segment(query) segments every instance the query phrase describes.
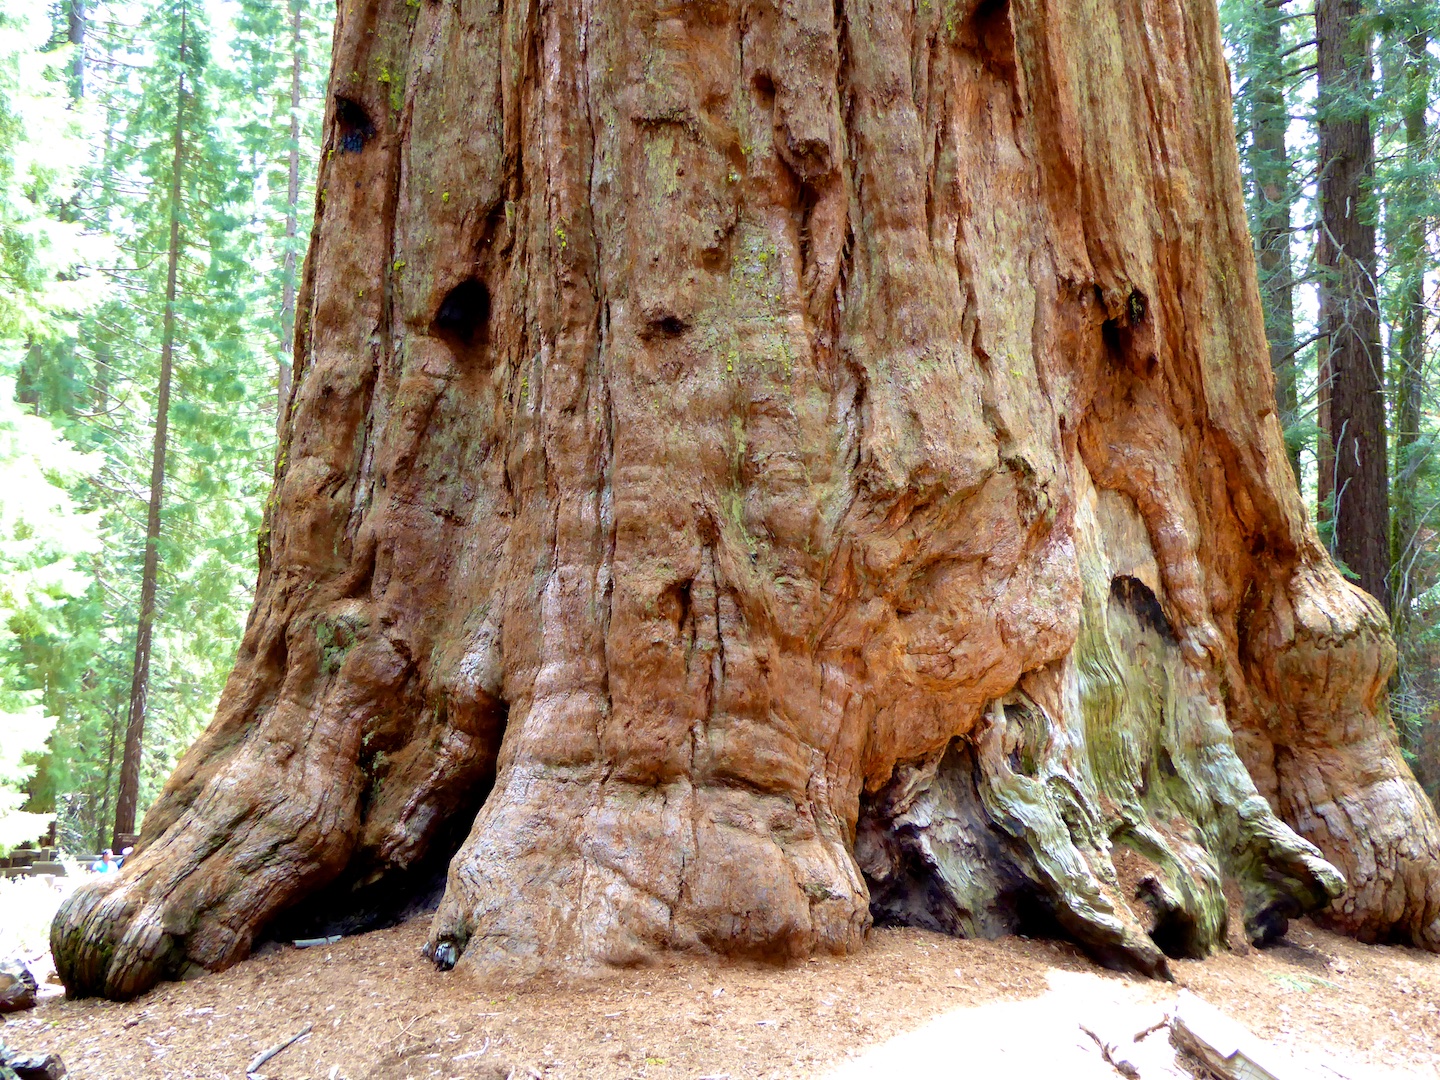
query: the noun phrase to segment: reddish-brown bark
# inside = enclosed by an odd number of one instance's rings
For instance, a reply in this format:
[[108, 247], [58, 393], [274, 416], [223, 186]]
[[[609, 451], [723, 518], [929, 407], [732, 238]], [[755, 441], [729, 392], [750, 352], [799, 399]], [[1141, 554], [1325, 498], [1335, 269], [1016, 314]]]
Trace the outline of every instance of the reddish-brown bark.
[[1390, 516], [1383, 364], [1376, 280], [1376, 230], [1368, 192], [1373, 182], [1374, 152], [1369, 113], [1372, 66], [1361, 0], [1317, 0], [1315, 8], [1319, 105], [1317, 115], [1320, 222], [1316, 256], [1322, 270], [1320, 322], [1325, 345], [1321, 376], [1320, 496], [1330, 501], [1334, 551], [1364, 589], [1390, 607]]
[[787, 956], [857, 948], [873, 916], [916, 918], [915, 882], [932, 889], [925, 916], [962, 932], [998, 932], [1035, 910], [1107, 962], [1162, 973], [1165, 956], [1216, 948], [1233, 913], [1257, 941], [1345, 890], [1327, 916], [1352, 933], [1440, 945], [1440, 828], [1390, 741], [1382, 694], [1394, 658], [1382, 611], [1334, 570], [1306, 520], [1280, 436], [1212, 0], [700, 3], [369, 3], [341, 13], [319, 219], [302, 302], [294, 402], [282, 446], [256, 605], [219, 714], [146, 818], [140, 849], [117, 883], [81, 890], [56, 919], [54, 951], [70, 992], [128, 996], [191, 965], [233, 964], [273, 920], [317, 893], [339, 908], [406, 875], [456, 822], [470, 834], [454, 857], [429, 944], [434, 959], [500, 975], [640, 961], [668, 948]]

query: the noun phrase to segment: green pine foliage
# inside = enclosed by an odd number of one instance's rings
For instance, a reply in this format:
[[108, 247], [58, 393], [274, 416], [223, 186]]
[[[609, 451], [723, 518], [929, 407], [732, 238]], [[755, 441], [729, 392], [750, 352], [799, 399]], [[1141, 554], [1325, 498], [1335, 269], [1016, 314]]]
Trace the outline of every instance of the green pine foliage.
[[90, 475], [98, 464], [94, 455], [82, 455], [50, 424], [15, 401], [13, 379], [0, 378], [0, 473], [6, 480], [0, 488], [0, 671], [5, 675], [0, 681], [0, 855], [21, 841], [33, 839], [49, 825], [49, 816], [21, 811], [28, 798], [23, 786], [31, 780], [57, 721], [44, 702], [43, 671], [29, 667], [26, 643], [63, 633], [66, 605], [90, 589], [89, 565], [101, 549], [99, 514], [79, 512], [69, 490]]
[[84, 153], [79, 152], [78, 128], [67, 113], [60, 58], [47, 52], [50, 24], [35, 11], [11, 4], [0, 8], [0, 479], [0, 732], [0, 853], [45, 829], [50, 818], [33, 812], [25, 787], [32, 779], [57, 719], [43, 697], [49, 673], [32, 663], [31, 643], [63, 632], [65, 607], [89, 590], [88, 567], [100, 548], [98, 516], [81, 512], [70, 492], [95, 470], [95, 461], [78, 453], [48, 421], [34, 415], [17, 398], [14, 376], [29, 343], [64, 331], [69, 319], [97, 301], [99, 294], [73, 270], [82, 259], [103, 254], [104, 244], [88, 243], [83, 231], [62, 209], [75, 192]]
[[[24, 784], [30, 813], [58, 813], [73, 847], [103, 843], [113, 816], [133, 658], [164, 303], [176, 126], [182, 134], [175, 370], [141, 808], [210, 715], [236, 649], [256, 573], [256, 532], [271, 476], [279, 395], [289, 356], [299, 272], [310, 231], [334, 0], [87, 0], [79, 25], [70, 0], [0, 0], [0, 583], [0, 813], [15, 811]], [[1368, 35], [1375, 64], [1374, 95], [1326, 103], [1325, 108], [1370, 111], [1377, 163], [1366, 212], [1380, 225], [1379, 281], [1392, 470], [1394, 622], [1402, 663], [1391, 697], [1408, 754], [1434, 795], [1440, 783], [1440, 678], [1440, 391], [1435, 364], [1440, 327], [1440, 0], [1373, 0], [1357, 33]], [[1317, 339], [1315, 26], [1313, 0], [1220, 0], [1243, 171], [1285, 438], [1304, 494], [1325, 535], [1317, 445], [1321, 348]]]
[[[83, 585], [54, 602], [44, 623], [10, 620], [14, 635], [0, 662], [0, 682], [17, 689], [53, 730], [28, 788], [30, 812], [58, 812], [72, 847], [108, 843], [130, 691], [165, 299], [176, 127], [182, 138], [174, 368], [154, 639], [140, 799], [142, 813], [181, 753], [209, 720], [238, 644], [256, 574], [256, 536], [273, 468], [286, 246], [293, 243], [299, 265], [308, 236], [333, 6], [323, 0], [297, 0], [301, 7], [300, 186], [295, 241], [286, 238], [294, 9], [289, 2], [173, 0], [88, 3], [81, 50], [66, 39], [68, 3], [36, 16], [30, 0], [0, 0], [4, 29], [23, 24], [27, 31], [0, 77], [18, 84], [42, 74], [45, 108], [0, 114], [0, 148], [17, 147], [0, 166], [5, 191], [27, 181], [25, 147], [43, 144], [52, 174], [29, 179], [28, 216], [0, 215], [7, 253], [0, 272], [25, 281], [24, 304], [0, 311], [0, 332], [12, 346], [3, 370], [16, 384], [6, 399], [20, 403], [85, 454], [93, 468], [66, 478], [75, 513], [94, 523], [104, 542], [80, 553]], [[83, 80], [74, 78], [76, 51], [83, 51]], [[64, 156], [53, 153], [57, 130], [65, 134]]]
[[[1401, 662], [1391, 689], [1392, 709], [1406, 754], [1433, 798], [1440, 794], [1440, 486], [1440, 390], [1435, 363], [1440, 336], [1440, 151], [1440, 0], [1373, 0], [1355, 31], [1368, 37], [1374, 65], [1373, 94], [1341, 97], [1323, 106], [1340, 113], [1369, 112], [1377, 165], [1363, 212], [1381, 226], [1377, 284], [1383, 333], [1390, 463], [1393, 621]], [[1317, 452], [1321, 341], [1316, 340], [1318, 269], [1315, 265], [1317, 202], [1314, 0], [1221, 0], [1243, 172], [1286, 438], [1323, 539], [1329, 542], [1332, 497], [1320, 498]], [[1283, 258], [1266, 258], [1281, 203], [1290, 231]], [[1284, 115], [1284, 146], [1276, 146], [1273, 121]], [[1288, 371], [1275, 361], [1290, 355]], [[1286, 380], [1293, 396], [1287, 409]]]
[[1440, 429], [1435, 365], [1440, 304], [1437, 258], [1440, 253], [1440, 136], [1435, 112], [1440, 96], [1440, 7], [1436, 0], [1383, 0], [1373, 13], [1379, 86], [1376, 101], [1377, 162], [1375, 196], [1384, 260], [1380, 283], [1381, 316], [1386, 330], [1392, 489], [1391, 588], [1396, 599], [1394, 618], [1401, 667], [1392, 689], [1393, 711], [1405, 750], [1433, 798], [1440, 797], [1440, 739], [1426, 737], [1426, 725], [1435, 724], [1440, 735], [1440, 464], [1436, 452]]
[[[246, 179], [253, 193], [247, 210], [252, 272], [248, 278], [256, 327], [279, 366], [289, 367], [294, 320], [293, 299], [313, 222], [316, 165], [319, 155], [319, 121], [328, 77], [330, 36], [335, 13], [329, 0], [239, 0], [232, 49], [236, 60], [228, 83], [232, 98], [241, 105], [234, 117], [236, 137], [247, 168]], [[295, 202], [290, 201], [290, 168], [292, 151], [297, 168]]]

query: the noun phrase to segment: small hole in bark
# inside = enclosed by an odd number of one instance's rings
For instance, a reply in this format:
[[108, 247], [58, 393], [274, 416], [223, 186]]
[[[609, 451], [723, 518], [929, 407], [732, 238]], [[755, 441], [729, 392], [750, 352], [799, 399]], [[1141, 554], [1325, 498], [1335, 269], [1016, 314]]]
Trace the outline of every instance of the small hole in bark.
[[337, 97], [335, 114], [339, 146], [342, 152], [361, 152], [367, 141], [375, 135], [375, 129], [364, 107], [354, 100], [343, 97]]
[[1175, 645], [1178, 641], [1176, 634], [1157, 597], [1145, 583], [1134, 577], [1123, 575], [1113, 578], [1111, 589], [1111, 602], [1120, 604], [1132, 613], [1141, 624], [1157, 633], [1167, 645]]
[[1123, 364], [1124, 352], [1118, 320], [1108, 319], [1103, 322], [1101, 329], [1103, 342], [1109, 359], [1116, 364]]
[[811, 183], [802, 182], [800, 186], [798, 204], [799, 225], [798, 234], [800, 263], [802, 274], [811, 262], [812, 233], [811, 222], [813, 212], [819, 201], [819, 192]]
[[677, 338], [683, 335], [688, 329], [686, 322], [672, 313], [665, 313], [652, 318], [647, 322], [643, 335], [646, 339], [659, 338]]
[[674, 622], [679, 632], [684, 635], [691, 621], [693, 580], [687, 579], [682, 581], [672, 583], [661, 592], [658, 601], [658, 607], [662, 616]]
[[440, 305], [434, 320], [435, 330], [442, 335], [453, 337], [465, 345], [471, 345], [483, 331], [489, 315], [490, 299], [486, 285], [473, 278], [462, 282], [450, 291]]
[[1130, 293], [1127, 303], [1127, 314], [1131, 327], [1137, 326], [1144, 320], [1148, 309], [1148, 302], [1144, 293], [1136, 289]]
[[1013, 734], [1017, 740], [1016, 745], [1009, 755], [1009, 764], [1015, 773], [1033, 778], [1039, 774], [1039, 763], [1036, 753], [1034, 735], [1038, 726], [1036, 719], [1028, 706], [1018, 702], [1011, 702], [1004, 705], [1008, 734]]
[[1014, 38], [1009, 19], [1010, 7], [1008, 0], [981, 0], [972, 17], [972, 27], [979, 53], [992, 73], [1007, 81], [1015, 81]]
[[1147, 378], [1153, 376], [1158, 370], [1158, 358], [1153, 349], [1154, 334], [1144, 321], [1148, 307], [1141, 293], [1132, 293], [1127, 303], [1127, 311], [1121, 318], [1105, 320], [1101, 326], [1101, 336], [1107, 358], [1113, 368]]
[[752, 86], [760, 100], [761, 104], [768, 108], [772, 103], [775, 95], [775, 84], [769, 75], [764, 73], [757, 73], [752, 80]]
[[1068, 935], [1057, 918], [1052, 904], [1043, 894], [1032, 888], [1014, 890], [1003, 897], [1002, 903], [1014, 913], [1013, 933], [1023, 937], [1045, 940], [1073, 940], [1072, 935]]
[[972, 20], [978, 35], [983, 42], [987, 32], [994, 31], [997, 23], [1003, 21], [1008, 16], [1009, 6], [1009, 0], [980, 0], [973, 11]]
[[493, 206], [486, 216], [484, 225], [476, 242], [476, 258], [484, 258], [492, 253], [497, 239], [503, 240], [502, 248], [508, 246], [510, 239], [510, 223], [506, 216], [505, 203], [502, 201]]
[[1155, 923], [1149, 934], [1157, 947], [1169, 957], [1177, 959], [1203, 959], [1206, 953], [1199, 945], [1198, 929], [1193, 916], [1181, 909], [1166, 909], [1159, 885], [1155, 878], [1148, 877], [1139, 884], [1137, 896], [1155, 916]]
[[1167, 748], [1161, 746], [1157, 758], [1157, 762], [1160, 774], [1168, 779], [1174, 779], [1178, 774], [1172, 758]]

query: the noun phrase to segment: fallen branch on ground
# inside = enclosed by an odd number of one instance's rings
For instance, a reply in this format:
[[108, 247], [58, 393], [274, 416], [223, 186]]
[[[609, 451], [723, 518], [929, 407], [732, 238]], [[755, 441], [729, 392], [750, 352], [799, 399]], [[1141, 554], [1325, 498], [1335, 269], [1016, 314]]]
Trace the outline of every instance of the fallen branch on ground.
[[1179, 1051], [1192, 1057], [1218, 1080], [1296, 1080], [1310, 1075], [1290, 1062], [1273, 1046], [1259, 1039], [1237, 1022], [1187, 991], [1182, 991], [1171, 1025], [1171, 1043]]
[[1138, 1080], [1140, 1074], [1138, 1068], [1129, 1061], [1115, 1056], [1117, 1049], [1114, 1045], [1106, 1043], [1092, 1030], [1081, 1023], [1080, 1029], [1094, 1041], [1099, 1049], [1104, 1060], [1129, 1080]]
[[292, 943], [294, 947], [301, 949], [334, 944], [339, 942], [344, 939], [342, 935], [331, 935], [322, 937], [302, 939], [295, 939]]
[[311, 1033], [313, 1025], [307, 1024], [300, 1032], [288, 1039], [256, 1055], [250, 1062], [246, 1070], [247, 1076], [256, 1073], [260, 1067], [286, 1049]]

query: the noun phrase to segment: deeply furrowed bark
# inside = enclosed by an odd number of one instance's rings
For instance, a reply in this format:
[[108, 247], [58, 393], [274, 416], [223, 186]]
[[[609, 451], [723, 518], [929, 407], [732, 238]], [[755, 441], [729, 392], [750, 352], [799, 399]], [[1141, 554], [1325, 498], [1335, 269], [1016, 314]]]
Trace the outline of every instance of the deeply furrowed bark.
[[1393, 654], [1381, 611], [1337, 574], [1305, 520], [1278, 426], [1213, 4], [1047, 0], [921, 5], [883, 2], [424, 4], [369, 0], [340, 15], [320, 217], [301, 301], [301, 361], [277, 475], [256, 606], [217, 718], [168, 783], [120, 880], [80, 890], [56, 918], [52, 944], [69, 991], [127, 996], [192, 964], [218, 969], [244, 956], [258, 933], [300, 903], [363, 908], [467, 826], [430, 933], [434, 960], [500, 976], [638, 962], [668, 948], [786, 957], [857, 948], [875, 914], [989, 934], [1032, 920], [1073, 936], [1104, 961], [1163, 974], [1165, 954], [1202, 954], [1224, 941], [1232, 907], [1259, 941], [1314, 907], [1353, 934], [1440, 946], [1440, 827], [1392, 746], [1382, 702]]

